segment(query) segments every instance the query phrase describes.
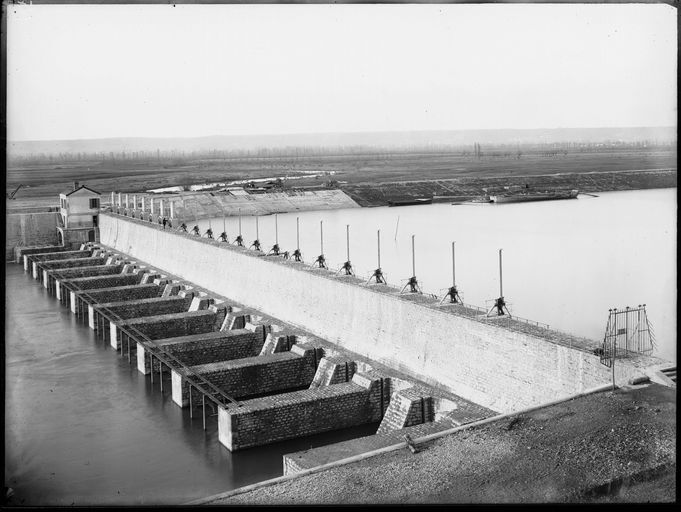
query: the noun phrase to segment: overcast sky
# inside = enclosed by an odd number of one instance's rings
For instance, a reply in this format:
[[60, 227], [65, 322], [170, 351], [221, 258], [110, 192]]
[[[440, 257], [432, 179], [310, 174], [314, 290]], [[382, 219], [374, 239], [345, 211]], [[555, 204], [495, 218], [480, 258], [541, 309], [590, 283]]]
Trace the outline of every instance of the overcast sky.
[[500, 128], [671, 126], [676, 125], [676, 10], [666, 5], [282, 5], [8, 6], [8, 140], [37, 140], [143, 136], [170, 137], [213, 135]]

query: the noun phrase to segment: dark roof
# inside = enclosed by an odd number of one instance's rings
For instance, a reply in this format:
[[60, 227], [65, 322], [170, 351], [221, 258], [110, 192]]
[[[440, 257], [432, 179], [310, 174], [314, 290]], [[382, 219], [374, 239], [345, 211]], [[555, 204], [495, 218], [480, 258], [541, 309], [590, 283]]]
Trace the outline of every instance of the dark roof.
[[61, 192], [67, 196], [68, 196], [82, 189], [87, 189], [87, 190], [96, 194], [101, 195], [101, 193], [94, 190], [84, 185], [81, 185], [81, 186], [74, 190]]

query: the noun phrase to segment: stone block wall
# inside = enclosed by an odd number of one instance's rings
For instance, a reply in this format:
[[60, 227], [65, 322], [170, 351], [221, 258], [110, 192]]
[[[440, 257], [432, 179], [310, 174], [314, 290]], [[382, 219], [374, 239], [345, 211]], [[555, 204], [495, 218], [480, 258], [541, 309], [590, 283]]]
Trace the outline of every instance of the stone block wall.
[[319, 366], [312, 382], [309, 388], [317, 388], [321, 386], [326, 386], [350, 381], [356, 371], [356, 362], [339, 356], [328, 356], [322, 358], [319, 362]]
[[32, 245], [30, 246], [18, 246], [13, 249], [14, 259], [15, 263], [23, 263], [25, 255], [30, 255], [42, 253], [55, 253], [67, 250], [63, 246], [53, 245]]
[[376, 434], [381, 434], [411, 426], [433, 421], [434, 417], [433, 398], [423, 391], [417, 388], [411, 388], [393, 393], [391, 397], [389, 406]]
[[[62, 251], [51, 251], [31, 253], [24, 253], [24, 255], [29, 262], [35, 261], [58, 260], [81, 258], [87, 258], [92, 255], [92, 251], [88, 250], [82, 251], [79, 250], [75, 251], [68, 251], [61, 247]], [[44, 251], [43, 247], [40, 251]]]
[[194, 371], [225, 391], [228, 395], [238, 398], [264, 394], [275, 391], [308, 386], [312, 380], [315, 370], [314, 348], [310, 348], [301, 355], [294, 352], [285, 352], [269, 355], [252, 357], [213, 363], [191, 367]]
[[[216, 361], [224, 361], [254, 356], [258, 354], [261, 344], [254, 332], [244, 329], [237, 330], [213, 332], [155, 340], [155, 344], [164, 351], [168, 352], [188, 366], [201, 365]], [[143, 347], [138, 346], [137, 358], [139, 371], [146, 374], [150, 372], [149, 357]], [[158, 371], [158, 362], [154, 360], [154, 371]]]
[[379, 421], [382, 416], [380, 382], [358, 372], [353, 378], [352, 382], [265, 397], [243, 402], [241, 407], [218, 410], [219, 439], [222, 444], [232, 451], [337, 429], [347, 428], [352, 426]]
[[196, 312], [161, 315], [130, 319], [120, 322], [120, 327], [134, 327], [143, 334], [153, 340], [175, 336], [181, 336], [191, 334], [199, 334], [208, 332], [212, 332], [215, 314], [209, 311], [200, 311]]
[[61, 269], [94, 266], [101, 266], [105, 264], [107, 258], [99, 257], [83, 257], [81, 258], [72, 258], [60, 260], [54, 260], [49, 258], [41, 262], [43, 269]]
[[85, 290], [103, 288], [107, 288], [124, 286], [138, 284], [141, 279], [142, 275], [138, 274], [117, 274], [110, 276], [98, 276], [78, 278], [70, 278], [66, 280], [76, 285], [81, 289]]
[[[126, 319], [153, 316], [176, 313], [186, 312], [191, 301], [185, 298], [176, 297], [162, 298], [155, 297], [135, 300], [130, 300], [123, 302], [118, 302], [100, 303], [95, 307], [102, 308], [106, 308], [117, 315], [121, 318]], [[157, 285], [153, 285], [158, 289]]]
[[118, 302], [128, 300], [135, 300], [158, 297], [162, 290], [162, 288], [154, 284], [147, 284], [143, 285], [132, 285], [98, 289], [92, 290], [87, 293], [99, 303]]
[[54, 212], [35, 212], [33, 213], [6, 213], [6, 261], [11, 261], [15, 255], [15, 249], [24, 246], [29, 246], [54, 244], [58, 243], [57, 232], [58, 213]]
[[89, 266], [73, 268], [56, 268], [46, 271], [48, 276], [54, 276], [58, 273], [62, 278], [67, 279], [89, 277], [119, 274], [122, 269], [122, 265], [101, 265], [97, 266]]

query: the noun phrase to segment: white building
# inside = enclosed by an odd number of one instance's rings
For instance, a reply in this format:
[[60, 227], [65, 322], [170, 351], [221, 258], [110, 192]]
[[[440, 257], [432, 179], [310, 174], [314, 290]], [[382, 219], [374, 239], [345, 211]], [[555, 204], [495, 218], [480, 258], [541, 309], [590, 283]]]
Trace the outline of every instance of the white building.
[[79, 186], [78, 182], [74, 182], [73, 190], [60, 193], [60, 220], [58, 228], [58, 236], [60, 244], [65, 245], [79, 244], [83, 242], [98, 240], [98, 218], [100, 210], [100, 202], [101, 194], [83, 185]]

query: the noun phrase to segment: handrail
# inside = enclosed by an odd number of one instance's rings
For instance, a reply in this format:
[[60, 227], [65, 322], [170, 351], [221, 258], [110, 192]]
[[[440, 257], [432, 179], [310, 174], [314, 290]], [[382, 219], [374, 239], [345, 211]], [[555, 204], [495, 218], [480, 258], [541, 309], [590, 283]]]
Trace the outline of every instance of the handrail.
[[[120, 327], [121, 332], [126, 334], [130, 338], [139, 343], [155, 357], [161, 362], [170, 368], [175, 366], [174, 370], [178, 371], [183, 377], [189, 381], [188, 384], [194, 387], [212, 400], [217, 404], [227, 406], [227, 402], [240, 408], [240, 403], [225, 393], [219, 388], [198, 374], [194, 372], [172, 354], [168, 352], [164, 349], [154, 344], [150, 338], [133, 326], [128, 326], [124, 328]], [[63, 282], [65, 278], [59, 271], [52, 274], [61, 278], [62, 282], [61, 286], [70, 291], [76, 291], [80, 293], [82, 297], [89, 299], [94, 304], [98, 303], [87, 291], [76, 284]], [[98, 309], [100, 314], [106, 319], [110, 321], [124, 322], [125, 320], [116, 313], [105, 307], [99, 305]], [[198, 383], [190, 381], [195, 380], [201, 381]], [[105, 310], [106, 314], [101, 312]], [[204, 386], [210, 389], [205, 389]]]

